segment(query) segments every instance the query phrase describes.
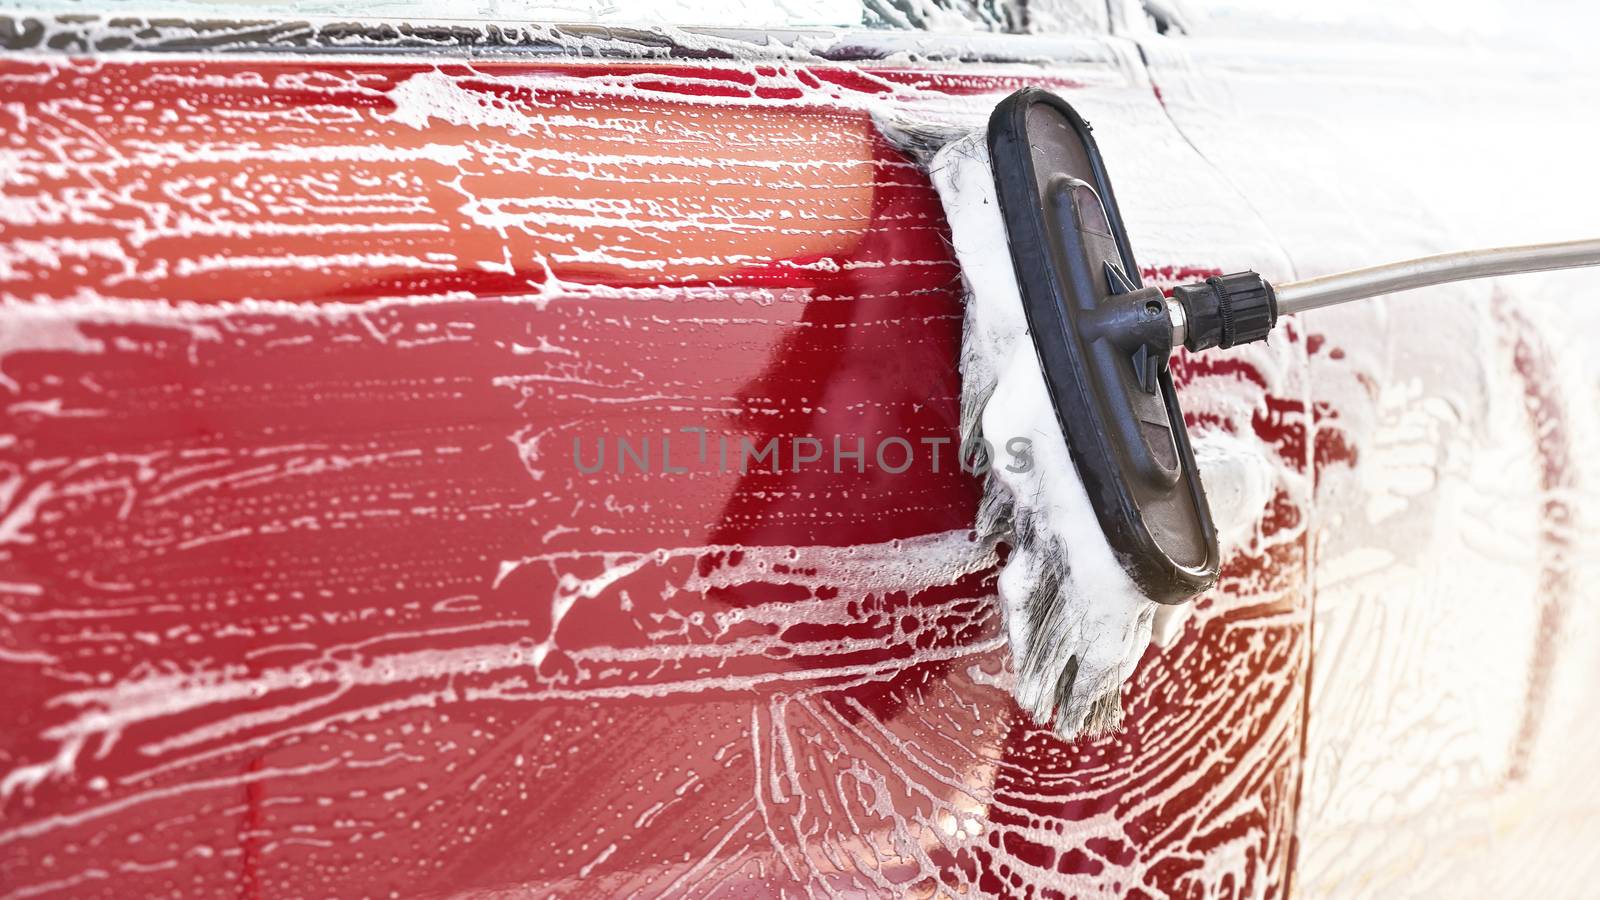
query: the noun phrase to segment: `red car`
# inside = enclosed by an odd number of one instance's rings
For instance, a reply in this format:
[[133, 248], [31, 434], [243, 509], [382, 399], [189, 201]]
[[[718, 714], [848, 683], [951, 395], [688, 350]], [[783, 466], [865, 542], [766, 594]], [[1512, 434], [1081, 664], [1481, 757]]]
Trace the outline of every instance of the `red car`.
[[[1553, 55], [1559, 24], [1515, 45], [1484, 24], [1321, 10], [1311, 27], [1244, 4], [1198, 16], [1132, 2], [1015, 1], [702, 11], [627, 6], [571, 26], [305, 17], [309, 5], [183, 7], [168, 17], [128, 16], [108, 2], [0, 16], [0, 892], [0, 897], [623, 896], [1583, 896], [1600, 876], [1596, 583], [1597, 367], [1584, 341], [1600, 322], [1592, 274], [1454, 286], [1295, 319], [1269, 344], [1173, 361], [1191, 428], [1230, 433], [1263, 461], [1259, 495], [1212, 498], [1228, 530], [1222, 576], [1168, 650], [1151, 649], [1125, 690], [1126, 726], [1114, 735], [1062, 742], [1015, 707], [995, 594], [996, 554], [970, 539], [979, 481], [936, 452], [955, 433], [962, 290], [929, 178], [878, 135], [873, 114], [983, 119], [999, 97], [1025, 84], [1055, 89], [1092, 119], [1149, 283], [1242, 269], [1302, 276], [1445, 249], [1599, 233], [1594, 67]], [[852, 450], [898, 436], [917, 451], [907, 465], [805, 465], [812, 437]]]

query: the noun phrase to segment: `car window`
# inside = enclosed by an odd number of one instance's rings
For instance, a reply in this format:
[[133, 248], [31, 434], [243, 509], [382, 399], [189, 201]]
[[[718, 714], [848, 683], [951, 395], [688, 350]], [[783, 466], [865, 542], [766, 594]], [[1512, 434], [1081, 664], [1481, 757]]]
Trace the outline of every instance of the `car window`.
[[162, 14], [250, 19], [314, 16], [343, 16], [374, 18], [486, 20], [599, 24], [636, 27], [655, 25], [740, 29], [781, 28], [866, 28], [941, 31], [982, 31], [1016, 33], [1081, 33], [1106, 30], [1107, 10], [1104, 0], [560, 0], [533, 3], [492, 0], [210, 0], [35, 0], [26, 3], [0, 2], [0, 8], [50, 13]]
[[1198, 37], [1328, 45], [1342, 41], [1398, 41], [1447, 45], [1476, 45], [1499, 48], [1586, 41], [1600, 25], [1600, 7], [1588, 0], [1341, 0], [1335, 4], [1322, 0], [1142, 0], [1159, 27], [1175, 25], [1178, 32]]

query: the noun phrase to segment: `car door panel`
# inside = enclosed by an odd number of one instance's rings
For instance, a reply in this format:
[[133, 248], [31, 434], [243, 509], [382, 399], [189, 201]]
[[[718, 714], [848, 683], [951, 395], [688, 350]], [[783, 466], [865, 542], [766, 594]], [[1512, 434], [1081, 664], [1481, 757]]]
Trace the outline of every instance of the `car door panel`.
[[[1292, 260], [1250, 186], [1187, 129], [1126, 39], [1079, 40], [1052, 63], [845, 64], [787, 57], [647, 62], [310, 55], [282, 28], [238, 58], [167, 51], [89, 58], [40, 53], [0, 64], [5, 93], [3, 444], [4, 703], [20, 717], [0, 742], [0, 881], [15, 895], [728, 894], [841, 893], [1278, 896], [1291, 881], [1307, 705], [1314, 491], [1369, 453], [1341, 403], [1313, 398], [1307, 364], [1357, 350], [1293, 323], [1270, 344], [1174, 361], [1191, 427], [1227, 431], [1271, 468], [1265, 495], [1232, 511], [1223, 577], [1170, 650], [1149, 652], [1127, 691], [1124, 732], [1067, 744], [1033, 725], [1012, 705], [994, 590], [996, 556], [968, 539], [979, 484], [947, 455], [892, 473], [872, 452], [888, 436], [920, 449], [955, 432], [961, 286], [928, 180], [875, 133], [873, 113], [981, 121], [998, 97], [1025, 83], [1057, 88], [1094, 121], [1146, 279], [1162, 284], [1241, 267], [1287, 276]], [[863, 440], [864, 466], [794, 466], [795, 438]], [[774, 442], [782, 463], [739, 466], [741, 449]]]

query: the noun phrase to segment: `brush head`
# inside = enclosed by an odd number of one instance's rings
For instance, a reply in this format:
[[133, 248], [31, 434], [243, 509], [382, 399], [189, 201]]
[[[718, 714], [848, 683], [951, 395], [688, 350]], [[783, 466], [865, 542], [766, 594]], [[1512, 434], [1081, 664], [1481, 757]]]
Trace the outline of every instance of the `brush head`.
[[[1173, 334], [1164, 310], [1156, 316], [1138, 285], [1138, 274], [1103, 167], [1083, 122], [1065, 103], [1043, 92], [1024, 91], [1000, 104], [987, 132], [880, 120], [884, 133], [928, 169], [946, 211], [967, 294], [961, 358], [963, 454], [992, 459], [975, 525], [981, 538], [1011, 546], [998, 586], [1016, 670], [1015, 697], [1034, 719], [1065, 737], [1111, 730], [1121, 722], [1121, 690], [1149, 642], [1158, 604], [1182, 601], [1210, 585], [1216, 573], [1216, 541], [1166, 364]], [[994, 452], [1020, 439], [1028, 445], [1026, 464], [1001, 464]]]
[[1108, 176], [1087, 124], [1062, 98], [1043, 90], [1023, 89], [1000, 103], [991, 117], [987, 139], [1009, 245], [1031, 334], [1070, 453], [1112, 548], [1146, 596], [1161, 603], [1184, 602], [1215, 583], [1219, 556], [1216, 535], [1167, 363], [1172, 348], [1170, 317], [1160, 291], [1144, 289]]
[[1065, 737], [1114, 729], [1120, 721], [1120, 691], [1149, 641], [1158, 605], [1143, 596], [1109, 546], [1071, 457], [1029, 329], [1011, 257], [984, 134], [980, 131], [945, 147], [932, 160], [928, 170], [943, 202], [967, 294], [960, 362], [962, 451], [970, 466], [1019, 440], [1028, 443], [1028, 458], [989, 466], [974, 528], [982, 540], [1010, 546], [997, 585], [1015, 671], [1014, 697], [1033, 719]]

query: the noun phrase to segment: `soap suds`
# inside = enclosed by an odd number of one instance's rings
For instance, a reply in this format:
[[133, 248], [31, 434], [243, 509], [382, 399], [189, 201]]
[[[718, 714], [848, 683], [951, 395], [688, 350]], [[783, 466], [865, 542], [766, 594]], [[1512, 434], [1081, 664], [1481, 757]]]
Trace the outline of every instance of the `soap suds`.
[[1280, 485], [1279, 467], [1263, 452], [1259, 441], [1248, 441], [1222, 430], [1190, 431], [1191, 444], [1223, 556], [1227, 556], [1230, 550], [1248, 548], [1261, 522], [1262, 512]]

